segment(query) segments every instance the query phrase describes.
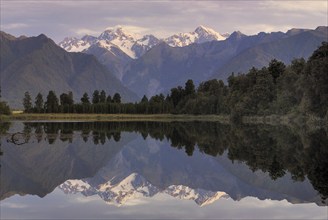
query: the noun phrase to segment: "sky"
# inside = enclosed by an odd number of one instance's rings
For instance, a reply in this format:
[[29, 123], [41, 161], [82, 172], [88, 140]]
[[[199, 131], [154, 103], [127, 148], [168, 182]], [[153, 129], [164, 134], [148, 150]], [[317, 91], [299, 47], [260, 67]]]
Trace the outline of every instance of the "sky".
[[69, 36], [80, 37], [86, 34], [97, 36], [106, 29], [120, 24], [130, 31], [141, 34], [153, 34], [157, 37], [164, 38], [176, 33], [190, 32], [200, 25], [209, 27], [220, 33], [231, 33], [238, 30], [247, 35], [257, 34], [262, 31], [266, 32], [281, 31], [285, 32], [292, 28], [305, 28], [314, 29], [318, 26], [328, 26], [328, 0], [294, 0], [290, 1], [276, 0], [272, 1], [266, 0], [255, 0], [251, 1], [245, 0], [214, 0], [210, 1], [198, 0], [169, 1], [159, 0], [123, 0], [117, 1], [109, 0], [0, 0], [0, 29], [15, 36], [36, 36], [42, 33], [53, 39], [57, 43]]

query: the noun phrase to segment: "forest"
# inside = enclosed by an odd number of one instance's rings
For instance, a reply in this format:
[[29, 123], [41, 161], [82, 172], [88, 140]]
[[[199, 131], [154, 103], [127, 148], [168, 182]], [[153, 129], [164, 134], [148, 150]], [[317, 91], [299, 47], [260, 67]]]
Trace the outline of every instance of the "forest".
[[120, 93], [115, 93], [112, 97], [104, 91], [95, 90], [91, 96], [86, 93], [80, 98], [80, 102], [75, 103], [72, 92], [62, 93], [58, 98], [54, 91], [50, 91], [45, 99], [40, 92], [33, 101], [29, 92], [25, 92], [23, 100], [24, 111], [27, 113], [70, 113], [131, 114], [161, 114], [165, 113], [178, 114], [222, 114], [231, 115], [232, 118], [238, 118], [244, 115], [263, 115], [276, 114], [283, 115], [291, 113], [312, 115], [323, 118], [328, 118], [328, 42], [323, 42], [321, 46], [306, 60], [302, 58], [293, 60], [289, 66], [275, 59], [271, 60], [268, 66], [258, 69], [253, 67], [246, 73], [232, 73], [228, 79], [226, 84], [221, 80], [214, 79], [202, 82], [196, 87], [191, 79], [186, 82], [184, 86], [179, 86], [171, 89], [168, 95], [160, 94], [150, 97], [143, 96], [139, 102], [131, 103], [122, 103]]

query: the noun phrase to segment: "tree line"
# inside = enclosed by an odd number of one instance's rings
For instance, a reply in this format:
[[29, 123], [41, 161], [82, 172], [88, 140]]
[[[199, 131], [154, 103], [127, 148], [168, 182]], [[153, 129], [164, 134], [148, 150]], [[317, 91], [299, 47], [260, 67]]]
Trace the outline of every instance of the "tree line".
[[23, 100], [24, 112], [29, 113], [107, 113], [108, 109], [106, 108], [110, 105], [115, 109], [110, 113], [115, 113], [116, 109], [121, 105], [121, 97], [119, 93], [115, 93], [112, 98], [109, 94], [108, 97], [103, 89], [100, 93], [98, 89], [93, 92], [91, 100], [90, 99], [88, 93], [84, 93], [81, 98], [79, 103], [74, 103], [73, 93], [71, 91], [67, 93], [62, 93], [58, 98], [55, 91], [50, 90], [45, 100], [41, 93], [37, 94], [34, 100], [34, 104], [31, 96], [29, 92], [25, 92]]
[[233, 74], [227, 79], [227, 85], [221, 80], [212, 79], [201, 83], [196, 87], [191, 79], [186, 82], [184, 87], [180, 86], [171, 89], [169, 95], [160, 94], [150, 97], [143, 96], [139, 102], [131, 103], [122, 103], [120, 94], [116, 93], [113, 97], [107, 96], [105, 91], [101, 91], [95, 90], [92, 95], [92, 100], [90, 101], [88, 94], [84, 93], [79, 103], [74, 103], [72, 92], [60, 94], [59, 100], [54, 91], [50, 91], [44, 103], [41, 93], [35, 97], [34, 106], [32, 104], [32, 100], [30, 94], [26, 91], [23, 102], [25, 112], [48, 113], [118, 113], [141, 114], [161, 114], [165, 113], [180, 114], [230, 114], [234, 119], [244, 115], [286, 114], [292, 112], [304, 114], [311, 114], [321, 117], [328, 117], [328, 43], [324, 41], [319, 48], [315, 50], [308, 60], [302, 59], [294, 59], [289, 66], [275, 59], [271, 60], [268, 66], [258, 69], [253, 67], [247, 73]]

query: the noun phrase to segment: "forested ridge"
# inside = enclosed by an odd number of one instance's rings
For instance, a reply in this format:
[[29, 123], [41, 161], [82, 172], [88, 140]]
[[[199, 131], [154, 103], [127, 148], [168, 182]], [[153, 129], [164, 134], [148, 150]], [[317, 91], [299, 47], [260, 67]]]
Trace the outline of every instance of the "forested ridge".
[[303, 59], [294, 59], [289, 66], [275, 59], [270, 62], [268, 66], [261, 69], [253, 68], [246, 73], [232, 74], [227, 81], [227, 85], [221, 80], [214, 79], [202, 82], [196, 87], [191, 79], [186, 82], [184, 87], [180, 86], [171, 89], [168, 95], [159, 94], [149, 98], [145, 96], [138, 102], [134, 103], [121, 103], [120, 93], [115, 93], [112, 98], [103, 91], [95, 90], [90, 98], [86, 92], [78, 103], [74, 103], [73, 95], [71, 92], [67, 93], [62, 93], [58, 98], [54, 91], [50, 91], [45, 99], [40, 92], [33, 101], [28, 91], [24, 94], [23, 103], [25, 112], [30, 113], [110, 113], [147, 114], [161, 114], [165, 113], [182, 114], [229, 114], [233, 117], [237, 118], [243, 115], [259, 115], [278, 114], [282, 115], [292, 113], [308, 114], [323, 118], [328, 116], [328, 42], [323, 42], [321, 46], [316, 50], [313, 53], [307, 61]]

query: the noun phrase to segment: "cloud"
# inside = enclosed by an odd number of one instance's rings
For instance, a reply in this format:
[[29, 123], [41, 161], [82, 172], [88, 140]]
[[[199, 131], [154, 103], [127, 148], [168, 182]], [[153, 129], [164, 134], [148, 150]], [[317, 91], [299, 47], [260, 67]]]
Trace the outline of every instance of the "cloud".
[[24, 204], [17, 203], [7, 202], [3, 202], [3, 204], [1, 204], [3, 208], [4, 207], [14, 209], [23, 209], [28, 208], [28, 205]]
[[276, 11], [285, 12], [295, 12], [300, 13], [304, 12], [317, 13], [322, 13], [327, 14], [327, 12], [328, 2], [324, 0], [320, 1], [315, 1], [311, 0], [313, 1], [269, 1], [263, 2], [263, 3], [269, 10], [276, 9]]
[[95, 30], [84, 28], [80, 28], [74, 31], [77, 35], [82, 36], [87, 35], [91, 35], [96, 36], [100, 34], [101, 32], [99, 30]]
[[190, 32], [200, 25], [207, 26], [222, 33], [238, 30], [246, 34], [255, 34], [261, 31], [286, 31], [290, 28], [315, 28], [320, 25], [327, 25], [328, 14], [327, 16], [328, 5], [327, 1], [221, 1], [105, 1], [82, 1], [67, 0], [63, 1], [1, 1], [1, 29], [15, 35], [36, 35], [44, 33], [59, 43], [64, 37], [88, 34], [96, 35], [102, 32], [109, 26], [123, 25], [128, 27], [133, 32], [138, 32], [142, 34], [147, 34], [151, 33], [158, 37], [163, 38], [178, 32]]
[[10, 30], [15, 29], [20, 29], [29, 27], [29, 25], [28, 24], [20, 23], [10, 23], [8, 24], [1, 24], [1, 29], [6, 29]]
[[89, 196], [88, 197], [84, 196], [83, 197], [79, 195], [72, 197], [72, 200], [69, 202], [76, 203], [90, 203], [101, 200], [97, 195]]
[[145, 34], [150, 33], [150, 29], [146, 27], [130, 25], [122, 23], [120, 25], [110, 26], [106, 28], [106, 30], [108, 29], [112, 29], [120, 26], [124, 27], [124, 29], [132, 33], [141, 34]]

